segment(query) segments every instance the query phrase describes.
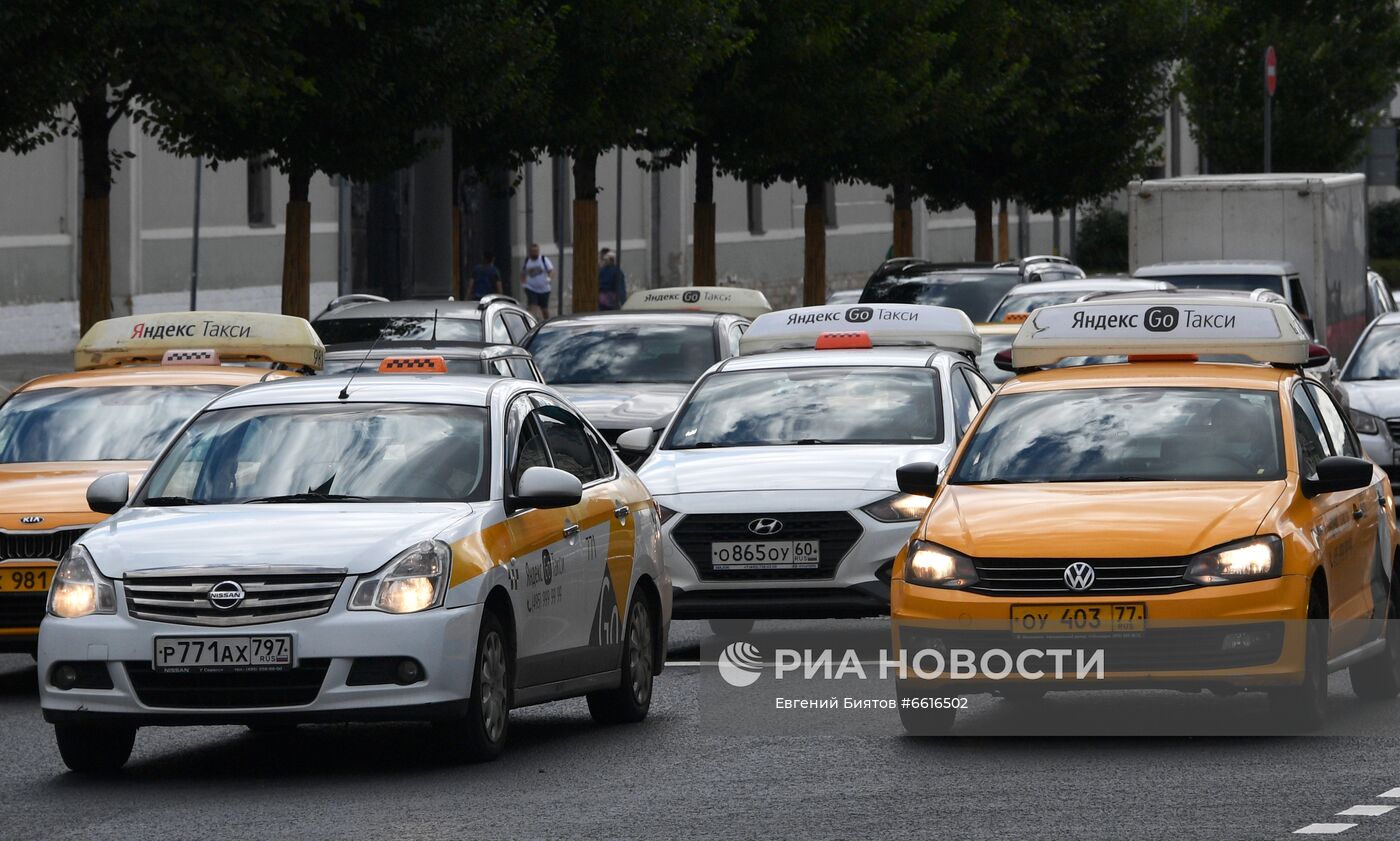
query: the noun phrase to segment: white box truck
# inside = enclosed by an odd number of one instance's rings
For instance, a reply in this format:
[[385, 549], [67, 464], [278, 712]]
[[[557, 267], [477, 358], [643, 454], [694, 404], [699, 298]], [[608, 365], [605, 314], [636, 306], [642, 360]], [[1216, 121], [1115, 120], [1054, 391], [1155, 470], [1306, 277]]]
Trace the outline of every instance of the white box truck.
[[1180, 287], [1246, 290], [1265, 288], [1283, 295], [1339, 361], [1346, 359], [1368, 321], [1366, 234], [1366, 183], [1362, 174], [1309, 173], [1198, 176], [1130, 182], [1129, 189], [1129, 271], [1135, 275], [1172, 281]]

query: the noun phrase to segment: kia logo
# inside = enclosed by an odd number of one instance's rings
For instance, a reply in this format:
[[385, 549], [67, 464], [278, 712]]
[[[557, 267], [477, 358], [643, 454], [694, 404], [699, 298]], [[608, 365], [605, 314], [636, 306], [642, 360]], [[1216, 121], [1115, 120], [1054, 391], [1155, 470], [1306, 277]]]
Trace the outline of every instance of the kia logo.
[[1073, 563], [1067, 567], [1063, 575], [1064, 582], [1069, 589], [1076, 591], [1082, 591], [1090, 589], [1094, 583], [1096, 575], [1093, 567], [1083, 561]]
[[1147, 309], [1144, 318], [1144, 324], [1147, 330], [1153, 332], [1169, 332], [1175, 329], [1179, 321], [1179, 312], [1177, 308], [1169, 306], [1155, 306]]
[[783, 523], [775, 518], [759, 518], [752, 521], [748, 524], [748, 528], [753, 534], [763, 536], [769, 536], [778, 534], [783, 528]]
[[231, 580], [216, 583], [207, 594], [208, 601], [216, 608], [222, 610], [229, 610], [238, 606], [244, 599], [246, 594], [240, 584]]
[[873, 319], [873, 309], [868, 307], [853, 307], [846, 311], [845, 318], [848, 322], [855, 323], [863, 323], [868, 322]]
[[21, 517], [20, 523], [27, 525], [33, 525], [42, 523], [44, 520], [43, 516], [33, 515]]
[[682, 298], [683, 302], [688, 303], [698, 303], [701, 299], [701, 294], [699, 291], [691, 290], [683, 293]]

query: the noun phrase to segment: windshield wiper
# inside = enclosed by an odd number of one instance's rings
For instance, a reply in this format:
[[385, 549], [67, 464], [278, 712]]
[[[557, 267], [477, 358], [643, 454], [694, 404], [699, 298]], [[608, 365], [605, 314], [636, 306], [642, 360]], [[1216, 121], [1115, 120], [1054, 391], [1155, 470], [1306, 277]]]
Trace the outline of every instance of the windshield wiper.
[[208, 502], [181, 496], [158, 496], [146, 498], [143, 502], [146, 506], [181, 506], [204, 505], [211, 504]]
[[322, 502], [339, 501], [369, 501], [368, 497], [346, 494], [338, 494], [309, 491], [300, 493], [270, 496], [245, 500], [243, 504], [276, 503]]

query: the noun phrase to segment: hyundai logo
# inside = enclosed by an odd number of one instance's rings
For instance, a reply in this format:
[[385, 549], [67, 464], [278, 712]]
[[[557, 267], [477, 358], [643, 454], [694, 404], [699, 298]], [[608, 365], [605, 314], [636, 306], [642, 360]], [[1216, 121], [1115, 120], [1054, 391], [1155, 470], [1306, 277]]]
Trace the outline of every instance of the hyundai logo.
[[682, 294], [682, 300], [686, 303], [698, 303], [701, 299], [701, 293], [698, 291], [691, 290], [693, 291], [687, 291]]
[[783, 528], [783, 523], [775, 518], [759, 518], [751, 521], [748, 525], [749, 530], [754, 534], [762, 536], [770, 536], [778, 534]]
[[41, 524], [44, 520], [43, 516], [33, 515], [21, 517], [20, 523], [27, 525]]
[[871, 321], [873, 317], [873, 309], [868, 307], [854, 307], [847, 310], [845, 314], [845, 318], [848, 322], [855, 323], [863, 323]]
[[216, 608], [223, 610], [229, 610], [238, 606], [244, 599], [246, 594], [239, 583], [229, 580], [217, 583], [211, 587], [207, 595], [208, 601]]
[[1090, 589], [1094, 583], [1096, 575], [1094, 568], [1087, 563], [1080, 561], [1068, 566], [1063, 575], [1063, 579], [1067, 587], [1075, 591], [1082, 591]]

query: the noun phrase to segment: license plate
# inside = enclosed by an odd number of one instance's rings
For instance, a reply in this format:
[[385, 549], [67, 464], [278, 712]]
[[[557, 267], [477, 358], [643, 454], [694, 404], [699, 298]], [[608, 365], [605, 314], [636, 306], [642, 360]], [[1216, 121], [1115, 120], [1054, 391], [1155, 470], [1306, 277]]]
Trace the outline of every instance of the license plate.
[[819, 541], [805, 541], [733, 542], [713, 543], [711, 547], [711, 563], [715, 569], [801, 569], [816, 568], [819, 564]]
[[0, 592], [46, 592], [49, 588], [55, 566], [0, 566]]
[[257, 636], [201, 637], [159, 637], [155, 639], [153, 662], [154, 669], [164, 671], [270, 671], [289, 669], [293, 661], [293, 644], [290, 635], [263, 635]]
[[1062, 604], [1027, 606], [1014, 606], [1010, 609], [1013, 633], [1031, 635], [1058, 634], [1115, 634], [1142, 633], [1146, 627], [1146, 603], [1095, 603], [1091, 604]]

